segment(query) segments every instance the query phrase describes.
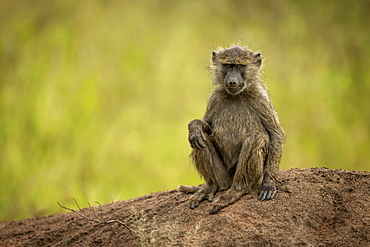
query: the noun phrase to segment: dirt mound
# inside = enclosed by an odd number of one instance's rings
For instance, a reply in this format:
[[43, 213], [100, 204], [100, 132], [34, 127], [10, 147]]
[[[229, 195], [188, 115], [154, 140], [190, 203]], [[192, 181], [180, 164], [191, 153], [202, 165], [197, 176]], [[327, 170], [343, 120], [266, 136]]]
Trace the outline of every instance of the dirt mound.
[[257, 201], [256, 195], [246, 195], [239, 201], [215, 215], [208, 214], [212, 204], [208, 202], [201, 203], [199, 207], [193, 210], [188, 208], [188, 195], [173, 190], [156, 193], [125, 201], [103, 205], [101, 216], [99, 207], [81, 209], [79, 212], [99, 220], [115, 219], [122, 222], [98, 223], [82, 218], [74, 212], [38, 218], [27, 219], [1, 224], [0, 242], [2, 246], [168, 246], [370, 246], [370, 173], [366, 172], [314, 168], [312, 169], [281, 170], [278, 185], [278, 193], [272, 201]]

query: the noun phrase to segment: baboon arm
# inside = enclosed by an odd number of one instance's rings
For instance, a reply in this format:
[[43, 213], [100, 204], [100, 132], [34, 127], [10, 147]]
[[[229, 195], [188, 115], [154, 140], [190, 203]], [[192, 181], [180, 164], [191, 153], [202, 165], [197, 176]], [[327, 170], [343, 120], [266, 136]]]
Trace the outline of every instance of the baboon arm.
[[265, 179], [269, 179], [275, 180], [279, 169], [279, 165], [281, 158], [283, 150], [285, 139], [285, 133], [279, 122], [278, 116], [270, 101], [265, 101], [261, 104], [263, 107], [261, 111], [259, 111], [260, 119], [263, 125], [269, 134], [270, 140], [268, 148], [265, 171], [265, 175], [268, 175]]
[[206, 139], [205, 134], [211, 135], [212, 129], [211, 131], [211, 126], [212, 122], [213, 112], [215, 105], [216, 101], [213, 99], [212, 95], [207, 106], [206, 112], [202, 120], [198, 119], [196, 119], [192, 121], [188, 124], [188, 128], [189, 134], [188, 139], [191, 146], [193, 148], [200, 150], [204, 149], [206, 144], [205, 145]]
[[196, 120], [192, 120], [188, 125], [188, 127], [189, 133], [195, 131], [197, 129], [199, 129], [203, 131], [208, 134], [209, 134], [211, 133], [211, 129], [209, 125], [206, 121], [198, 119], [194, 119]]
[[208, 124], [204, 121], [203, 120], [195, 119], [188, 124], [188, 128], [189, 132], [188, 139], [191, 146], [193, 148], [200, 150], [204, 149], [206, 146], [206, 133], [210, 133], [210, 128]]
[[205, 132], [210, 135], [212, 131], [213, 118], [216, 110], [219, 108], [218, 105], [218, 94], [215, 94], [215, 92], [213, 92], [210, 97], [208, 101], [207, 108], [202, 120], [203, 120], [203, 122], [207, 124], [207, 128], [206, 128]]

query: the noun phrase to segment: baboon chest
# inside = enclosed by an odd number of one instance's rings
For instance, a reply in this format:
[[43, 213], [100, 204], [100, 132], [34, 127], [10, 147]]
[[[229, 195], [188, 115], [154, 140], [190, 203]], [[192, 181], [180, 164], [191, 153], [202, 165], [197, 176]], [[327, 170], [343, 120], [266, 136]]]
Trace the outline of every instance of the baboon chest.
[[221, 155], [223, 160], [228, 167], [233, 166], [238, 160], [241, 149], [248, 136], [253, 135], [257, 132], [265, 131], [256, 112], [245, 102], [227, 102], [229, 103], [224, 105], [217, 111], [215, 111], [212, 121], [212, 138]]

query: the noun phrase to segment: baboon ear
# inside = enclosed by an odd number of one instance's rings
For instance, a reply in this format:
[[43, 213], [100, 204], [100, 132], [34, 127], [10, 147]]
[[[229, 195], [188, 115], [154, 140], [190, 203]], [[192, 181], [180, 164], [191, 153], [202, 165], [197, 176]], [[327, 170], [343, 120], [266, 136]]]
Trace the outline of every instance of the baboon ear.
[[260, 67], [262, 62], [262, 58], [260, 53], [258, 53], [254, 55], [255, 61], [254, 63], [259, 67]]
[[212, 52], [212, 61], [214, 65], [218, 62], [218, 57], [216, 52]]

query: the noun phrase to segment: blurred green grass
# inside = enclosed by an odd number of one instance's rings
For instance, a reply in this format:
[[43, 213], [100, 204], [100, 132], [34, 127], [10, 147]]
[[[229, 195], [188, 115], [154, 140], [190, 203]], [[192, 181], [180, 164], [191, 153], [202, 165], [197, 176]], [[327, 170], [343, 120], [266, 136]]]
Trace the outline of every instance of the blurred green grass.
[[206, 69], [210, 53], [216, 45], [228, 46], [236, 40], [261, 51], [264, 57], [264, 76], [287, 136], [287, 140], [281, 168], [326, 166], [332, 168], [369, 170], [369, 145], [370, 113], [369, 106], [370, 74], [367, 70], [370, 54], [369, 1], [272, 1], [97, 1], [20, 1], [0, 0], [0, 196], [0, 220], [4, 221], [63, 212], [56, 201], [72, 206], [73, 200], [108, 203], [175, 187], [179, 184], [198, 184], [202, 182], [189, 160], [190, 147], [187, 142], [187, 123], [192, 119], [202, 117], [211, 88], [210, 76]]

